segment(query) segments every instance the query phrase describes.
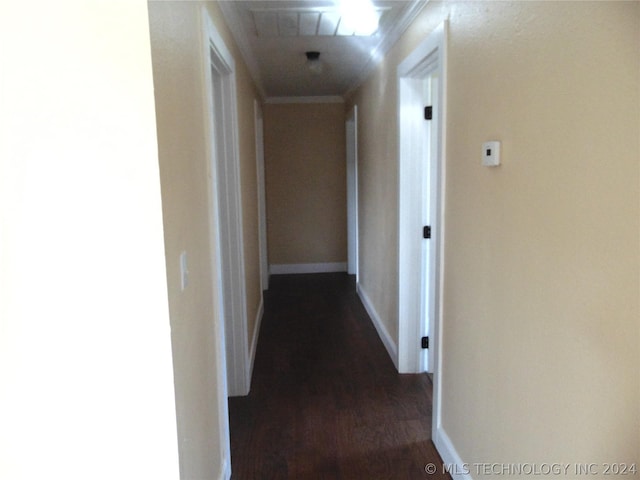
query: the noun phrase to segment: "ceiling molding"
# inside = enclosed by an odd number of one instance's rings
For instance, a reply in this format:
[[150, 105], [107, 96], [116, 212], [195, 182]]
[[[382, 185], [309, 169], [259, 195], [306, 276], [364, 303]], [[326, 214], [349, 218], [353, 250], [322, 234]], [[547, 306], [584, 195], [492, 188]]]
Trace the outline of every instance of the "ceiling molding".
[[370, 55], [369, 60], [365, 66], [357, 76], [348, 89], [344, 94], [344, 98], [350, 96], [368, 77], [380, 63], [386, 54], [408, 28], [430, 0], [414, 0], [407, 9], [407, 11], [402, 17], [400, 21], [395, 23], [383, 40], [374, 50]]
[[257, 60], [250, 46], [248, 34], [245, 30], [242, 22], [235, 8], [231, 4], [234, 2], [226, 1], [220, 1], [218, 4], [222, 12], [225, 21], [238, 47], [251, 76], [262, 98], [266, 98], [266, 94]]
[[300, 104], [325, 103], [323, 104], [332, 103], [344, 103], [344, 98], [340, 96], [291, 96], [287, 97], [270, 97], [266, 98], [265, 103], [270, 104]]

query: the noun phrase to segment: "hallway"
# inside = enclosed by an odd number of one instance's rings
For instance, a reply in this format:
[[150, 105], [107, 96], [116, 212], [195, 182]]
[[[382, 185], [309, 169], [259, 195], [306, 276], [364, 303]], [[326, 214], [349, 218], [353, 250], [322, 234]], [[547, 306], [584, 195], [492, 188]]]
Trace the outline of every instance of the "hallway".
[[274, 275], [265, 296], [265, 311], [258, 346], [250, 396], [231, 398], [229, 402], [233, 478], [237, 480], [260, 479], [426, 479], [425, 465], [432, 462], [442, 472], [442, 463], [431, 441], [431, 383], [426, 375], [398, 375], [356, 293], [354, 277], [344, 274]]

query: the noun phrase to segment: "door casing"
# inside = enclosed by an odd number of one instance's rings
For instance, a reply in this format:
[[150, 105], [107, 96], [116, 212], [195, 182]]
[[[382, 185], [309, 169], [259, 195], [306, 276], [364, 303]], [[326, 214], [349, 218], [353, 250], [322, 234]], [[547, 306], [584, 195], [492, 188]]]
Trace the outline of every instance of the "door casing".
[[210, 193], [211, 203], [210, 236], [214, 244], [212, 248], [220, 261], [214, 267], [220, 278], [222, 306], [224, 314], [224, 328], [226, 355], [226, 375], [228, 395], [232, 396], [245, 395], [249, 393], [251, 375], [248, 348], [248, 328], [246, 307], [244, 253], [238, 143], [237, 103], [235, 61], [203, 6], [202, 12], [204, 39], [205, 111], [208, 127], [208, 144], [210, 167]]
[[267, 241], [266, 198], [265, 175], [264, 146], [264, 120], [262, 108], [258, 100], [254, 100], [254, 113], [256, 144], [256, 160], [257, 182], [258, 206], [259, 240], [260, 276], [262, 291], [268, 290], [269, 286], [268, 247]]
[[348, 274], [356, 275], [356, 283], [358, 280], [358, 253], [359, 249], [358, 228], [358, 131], [357, 125], [358, 121], [357, 105], [354, 105], [347, 115], [345, 127], [346, 128], [347, 180], [347, 226], [348, 248], [348, 257], [347, 268]]
[[[399, 183], [398, 346], [398, 368], [401, 373], [415, 373], [424, 371], [420, 345], [425, 305], [431, 318], [430, 348], [433, 352], [431, 369], [434, 377], [433, 411], [434, 415], [433, 432], [440, 428], [441, 340], [443, 267], [444, 225], [444, 200], [446, 144], [446, 82], [447, 25], [446, 21], [418, 45], [398, 67]], [[432, 99], [434, 108], [431, 128], [435, 130], [431, 136], [432, 145], [426, 146], [424, 136], [424, 83], [431, 75], [439, 78], [437, 92]], [[424, 213], [422, 209], [424, 195], [430, 195], [431, 240], [422, 239]], [[426, 241], [431, 242], [429, 250], [429, 270], [425, 271], [425, 262], [420, 261], [422, 254], [422, 244]], [[430, 153], [431, 162], [426, 163], [423, 158]], [[430, 180], [426, 186], [423, 180], [427, 173]]]

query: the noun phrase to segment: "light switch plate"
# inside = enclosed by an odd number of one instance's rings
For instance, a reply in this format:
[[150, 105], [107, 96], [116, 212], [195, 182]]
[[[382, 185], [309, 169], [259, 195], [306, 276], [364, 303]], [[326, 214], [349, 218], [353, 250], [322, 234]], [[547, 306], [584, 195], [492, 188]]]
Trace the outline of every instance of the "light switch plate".
[[187, 256], [186, 251], [182, 251], [180, 255], [180, 260], [179, 258], [180, 266], [181, 290], [183, 292], [188, 285], [188, 273]]
[[501, 146], [499, 141], [490, 141], [483, 144], [482, 161], [482, 166], [496, 166], [500, 165], [500, 148]]

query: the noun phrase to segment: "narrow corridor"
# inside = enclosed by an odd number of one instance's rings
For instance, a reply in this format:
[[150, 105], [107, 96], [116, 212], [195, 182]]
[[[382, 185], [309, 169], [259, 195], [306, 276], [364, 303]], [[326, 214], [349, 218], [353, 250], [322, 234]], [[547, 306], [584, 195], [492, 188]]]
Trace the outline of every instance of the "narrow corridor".
[[259, 341], [250, 396], [230, 398], [230, 424], [233, 479], [426, 479], [425, 465], [433, 463], [442, 476], [442, 462], [431, 441], [431, 401], [432, 387], [427, 375], [399, 375], [393, 365], [356, 293], [354, 277], [345, 274], [275, 275], [265, 296], [265, 311]]

